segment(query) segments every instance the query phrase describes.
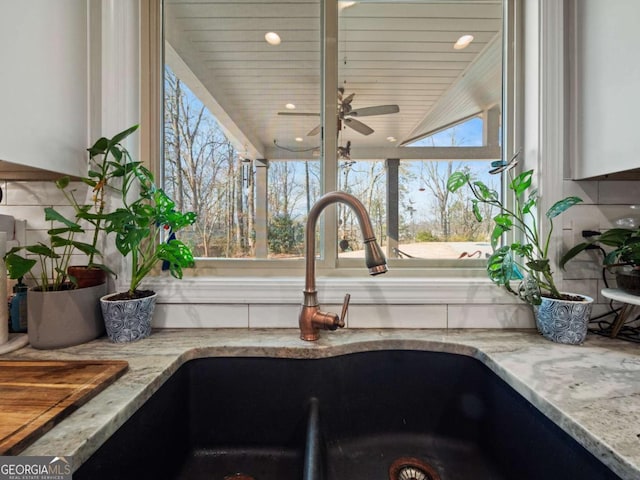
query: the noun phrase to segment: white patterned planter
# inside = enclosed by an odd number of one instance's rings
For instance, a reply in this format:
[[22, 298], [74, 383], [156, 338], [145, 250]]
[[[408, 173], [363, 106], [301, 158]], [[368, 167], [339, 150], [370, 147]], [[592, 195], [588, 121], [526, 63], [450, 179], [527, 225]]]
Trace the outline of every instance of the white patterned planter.
[[579, 301], [571, 301], [542, 297], [542, 303], [537, 306], [533, 306], [537, 328], [544, 337], [555, 342], [559, 343], [579, 345], [583, 343], [586, 337], [592, 308], [593, 299], [584, 295], [570, 294], [581, 297], [585, 300]]
[[157, 297], [156, 292], [151, 296], [138, 299], [126, 300], [107, 300], [112, 294], [104, 296], [100, 300], [103, 316], [108, 337], [112, 342], [119, 343], [133, 342], [148, 337], [151, 333], [151, 321]]

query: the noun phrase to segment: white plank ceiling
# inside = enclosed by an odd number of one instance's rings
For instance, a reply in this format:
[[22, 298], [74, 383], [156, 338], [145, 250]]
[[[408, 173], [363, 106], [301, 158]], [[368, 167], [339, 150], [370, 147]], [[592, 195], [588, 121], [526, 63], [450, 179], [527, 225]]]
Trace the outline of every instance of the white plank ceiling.
[[[372, 106], [394, 104], [399, 106], [399, 113], [358, 118], [375, 132], [367, 137], [347, 127], [340, 132], [339, 145], [351, 140], [353, 148], [388, 148], [498, 105], [501, 97], [502, 5], [501, 0], [453, 1], [426, 0], [396, 1], [364, 0], [340, 11], [338, 38], [338, 81], [347, 94], [355, 93], [352, 103], [354, 109]], [[239, 151], [253, 158], [291, 158], [291, 152], [274, 147], [274, 143], [293, 150], [311, 149], [319, 144], [319, 136], [306, 136], [319, 122], [319, 116], [280, 116], [288, 102], [296, 105], [294, 112], [318, 113], [320, 106], [320, 2], [315, 0], [285, 1], [251, 0], [165, 0], [166, 61], [209, 108], [235, 142]], [[452, 47], [460, 35], [473, 34], [474, 40], [466, 49], [456, 50]], [[265, 42], [264, 35], [271, 30], [282, 37], [281, 45], [271, 46]], [[299, 158], [308, 158], [310, 153], [299, 153]], [[394, 137], [397, 141], [390, 143], [388, 137]]]

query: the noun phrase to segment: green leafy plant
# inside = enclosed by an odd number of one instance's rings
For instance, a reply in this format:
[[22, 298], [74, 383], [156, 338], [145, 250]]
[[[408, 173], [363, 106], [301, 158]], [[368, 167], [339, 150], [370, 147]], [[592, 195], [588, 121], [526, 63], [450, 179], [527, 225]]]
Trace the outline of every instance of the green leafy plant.
[[304, 227], [301, 223], [297, 222], [289, 215], [279, 215], [271, 218], [269, 222], [269, 229], [268, 240], [270, 251], [277, 254], [287, 254], [301, 251], [303, 247]]
[[[121, 142], [138, 129], [137, 124], [110, 138], [102, 137], [89, 149], [90, 165], [88, 177], [80, 179], [93, 189], [93, 203], [85, 204], [77, 200], [76, 191], [70, 187], [69, 179], [64, 177], [56, 182], [56, 186], [62, 191], [75, 210], [75, 220], [68, 219], [51, 207], [45, 208], [45, 220], [53, 222], [53, 228], [47, 231], [49, 240], [32, 245], [15, 247], [4, 255], [10, 277], [15, 279], [30, 276], [40, 290], [59, 290], [73, 288], [67, 272], [73, 253], [83, 253], [89, 257], [89, 265], [111, 271], [107, 266], [95, 262], [95, 257], [102, 255], [96, 247], [100, 232], [114, 234], [116, 247], [121, 254], [131, 258], [132, 274], [127, 297], [134, 298], [141, 282], [160, 261], [165, 262], [173, 277], [182, 278], [182, 269], [194, 266], [194, 260], [190, 247], [175, 238], [175, 233], [196, 221], [196, 214], [192, 212], [182, 213], [176, 210], [175, 204], [164, 191], [155, 186], [152, 173], [139, 162], [134, 160]], [[111, 212], [105, 212], [107, 191], [118, 192], [123, 205]], [[79, 221], [86, 221], [94, 227], [92, 243], [79, 242], [75, 237], [85, 233]], [[41, 271], [37, 277], [31, 271], [38, 263]], [[166, 233], [170, 240], [161, 243], [162, 232]], [[134, 202], [128, 199], [137, 192]], [[20, 255], [24, 251], [26, 256]]]
[[599, 244], [614, 248], [604, 255], [603, 264], [606, 267], [630, 266], [636, 268], [640, 265], [640, 229], [613, 228], [592, 237], [587, 240], [576, 245], [564, 254], [560, 261], [560, 266], [564, 268], [566, 263], [583, 251], [596, 246]]
[[[47, 242], [41, 242], [31, 245], [14, 247], [4, 256], [10, 278], [15, 279], [26, 277], [31, 278], [35, 284], [35, 288], [48, 291], [55, 291], [73, 288], [73, 284], [69, 283], [67, 271], [73, 253], [82, 253], [89, 255], [98, 253], [94, 246], [74, 239], [77, 235], [85, 233], [78, 223], [68, 219], [51, 207], [44, 208], [45, 220], [53, 223], [53, 227], [47, 231], [48, 237]], [[40, 264], [40, 272], [37, 276], [32, 273], [32, 269], [36, 264]], [[30, 256], [22, 256], [17, 253], [25, 251]]]
[[[53, 228], [47, 231], [48, 240], [37, 244], [17, 247], [8, 252], [5, 258], [10, 277], [15, 279], [23, 277], [31, 278], [39, 290], [59, 290], [72, 288], [75, 281], [67, 272], [73, 253], [83, 253], [88, 256], [88, 268], [99, 268], [113, 275], [112, 269], [95, 260], [102, 255], [97, 246], [100, 235], [105, 233], [104, 224], [105, 220], [106, 196], [109, 191], [120, 192], [120, 188], [115, 181], [123, 178], [126, 171], [125, 165], [136, 165], [131, 159], [127, 151], [120, 143], [138, 129], [136, 124], [111, 138], [101, 137], [88, 149], [89, 155], [88, 173], [86, 177], [81, 177], [80, 181], [92, 189], [92, 203], [85, 203], [79, 199], [86, 199], [86, 192], [82, 191], [78, 194], [77, 184], [71, 182], [68, 176], [62, 177], [54, 183], [74, 209], [75, 214], [73, 219], [67, 218], [50, 206], [44, 209], [46, 221], [53, 222]], [[84, 221], [94, 228], [88, 244], [77, 240], [78, 235], [86, 233], [81, 225]], [[32, 273], [32, 269], [39, 264], [41, 270], [37, 276]], [[18, 252], [28, 254], [22, 257]]]
[[[137, 124], [109, 138], [101, 137], [88, 149], [89, 155], [89, 165], [87, 177], [81, 177], [80, 181], [92, 189], [92, 203], [85, 203], [77, 198], [77, 189], [71, 187], [72, 184], [69, 177], [65, 176], [56, 181], [56, 186], [63, 194], [75, 211], [76, 221], [84, 221], [92, 225], [93, 231], [90, 244], [93, 248], [88, 255], [87, 267], [92, 268], [99, 268], [113, 274], [113, 271], [104, 264], [96, 262], [96, 256], [102, 256], [96, 247], [101, 234], [104, 233], [105, 211], [108, 192], [120, 192], [120, 185], [113, 185], [125, 175], [125, 169], [123, 165], [134, 164], [128, 152], [120, 143], [139, 128]], [[86, 198], [84, 190], [81, 194], [82, 199]]]
[[[115, 246], [123, 256], [130, 258], [131, 276], [128, 291], [121, 295], [124, 298], [138, 298], [145, 295], [139, 289], [140, 284], [159, 262], [165, 262], [172, 276], [179, 279], [183, 277], [183, 268], [193, 267], [195, 262], [190, 248], [183, 242], [175, 238], [175, 234], [196, 221], [196, 214], [192, 212], [182, 213], [176, 209], [175, 204], [166, 193], [155, 185], [152, 173], [139, 162], [123, 162], [120, 165], [122, 169], [122, 206], [106, 215], [106, 232], [115, 234]], [[121, 160], [130, 159], [129, 153], [124, 150]], [[169, 237], [167, 241], [161, 241], [163, 232]], [[136, 192], [135, 200], [130, 202], [130, 197]]]
[[[447, 181], [447, 190], [454, 192], [467, 185], [474, 197], [472, 203], [474, 216], [479, 223], [483, 220], [480, 208], [480, 204], [487, 204], [498, 209], [498, 213], [493, 219], [495, 225], [490, 238], [494, 252], [488, 260], [487, 271], [490, 280], [532, 305], [540, 305], [542, 296], [560, 299], [566, 297], [559, 292], [554, 280], [548, 255], [550, 241], [553, 230], [553, 219], [582, 200], [574, 196], [567, 197], [555, 203], [545, 214], [548, 224], [546, 236], [541, 236], [539, 229], [536, 209], [538, 200], [537, 189], [530, 189], [534, 171], [529, 170], [514, 176], [513, 169], [517, 164], [518, 153], [510, 162], [499, 161], [492, 164], [491, 174], [507, 172], [509, 182], [506, 188], [512, 197], [512, 202], [507, 206], [498, 193], [479, 180], [474, 180], [468, 172], [459, 171], [452, 174]], [[499, 246], [504, 234], [510, 231], [516, 232], [515, 238], [510, 244]], [[519, 281], [518, 286], [512, 286], [512, 281]]]

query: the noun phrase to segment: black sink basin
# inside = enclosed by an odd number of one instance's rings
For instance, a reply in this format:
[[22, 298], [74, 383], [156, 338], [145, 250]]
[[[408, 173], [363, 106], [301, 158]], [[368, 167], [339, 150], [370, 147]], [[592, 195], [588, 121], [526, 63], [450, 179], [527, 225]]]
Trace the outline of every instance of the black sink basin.
[[413, 351], [374, 351], [323, 359], [211, 358], [189, 361], [74, 474], [74, 479], [114, 479], [303, 480], [384, 480], [413, 473], [414, 466], [428, 480], [501, 479], [590, 480], [619, 478], [482, 364], [471, 357], [445, 353]]

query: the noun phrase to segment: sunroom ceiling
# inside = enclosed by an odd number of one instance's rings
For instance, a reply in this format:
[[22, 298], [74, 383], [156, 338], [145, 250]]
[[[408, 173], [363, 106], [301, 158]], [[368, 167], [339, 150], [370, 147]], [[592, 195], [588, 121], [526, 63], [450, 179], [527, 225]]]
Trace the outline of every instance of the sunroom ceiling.
[[[338, 84], [344, 87], [346, 94], [355, 93], [352, 103], [354, 109], [379, 105], [398, 104], [400, 113], [357, 118], [375, 131], [366, 136], [347, 128], [340, 132], [339, 145], [351, 140], [353, 149], [375, 150], [400, 144], [492, 107], [500, 102], [502, 1], [466, 1], [412, 0], [401, 2], [368, 0], [340, 10], [338, 34]], [[320, 2], [313, 0], [291, 1], [241, 0], [165, 0], [165, 20], [166, 62], [210, 109], [242, 153], [252, 158], [292, 158], [292, 150], [309, 150], [293, 156], [310, 157], [312, 148], [319, 145], [319, 137], [306, 135], [319, 123], [319, 116], [280, 116], [288, 102], [296, 105], [294, 112], [319, 113], [320, 106]], [[456, 50], [452, 47], [459, 37], [468, 34], [474, 35], [474, 40], [466, 49]], [[283, 41], [277, 46], [266, 44], [264, 34], [270, 31], [278, 32]]]

